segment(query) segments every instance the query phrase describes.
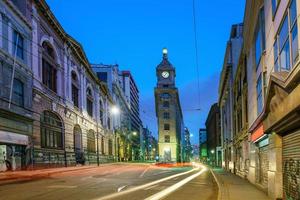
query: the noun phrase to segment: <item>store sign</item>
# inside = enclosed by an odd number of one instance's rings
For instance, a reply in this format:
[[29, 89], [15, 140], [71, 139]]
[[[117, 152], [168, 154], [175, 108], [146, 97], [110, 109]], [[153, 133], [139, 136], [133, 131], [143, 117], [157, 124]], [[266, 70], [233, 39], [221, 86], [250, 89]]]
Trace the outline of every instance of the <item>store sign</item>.
[[252, 142], [256, 142], [262, 138], [263, 138], [265, 134], [264, 135], [264, 131], [263, 124], [261, 124], [257, 127], [259, 128], [257, 128], [252, 132], [251, 136], [251, 140]]
[[0, 143], [8, 143], [12, 144], [27, 145], [29, 144], [29, 140], [28, 136], [20, 134], [4, 131], [0, 131]]

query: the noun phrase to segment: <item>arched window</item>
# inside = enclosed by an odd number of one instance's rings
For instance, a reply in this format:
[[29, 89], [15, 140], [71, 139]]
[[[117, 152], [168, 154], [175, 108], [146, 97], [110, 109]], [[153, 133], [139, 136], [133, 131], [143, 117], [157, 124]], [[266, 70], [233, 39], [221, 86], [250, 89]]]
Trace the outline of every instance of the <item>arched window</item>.
[[75, 152], [80, 152], [82, 148], [82, 134], [81, 129], [79, 125], [75, 125], [73, 132], [74, 132], [74, 146]]
[[93, 130], [89, 130], [87, 136], [87, 148], [88, 152], [93, 153], [97, 152], [96, 151], [96, 147], [95, 143], [96, 145], [95, 138], [95, 134]]
[[48, 42], [43, 42], [42, 46], [43, 50], [42, 63], [42, 80], [43, 84], [47, 86], [50, 89], [55, 92], [57, 92], [57, 86], [56, 81], [57, 73], [55, 57], [54, 51], [52, 47], [50, 46]]
[[55, 114], [49, 111], [44, 111], [41, 117], [41, 146], [44, 148], [49, 148], [62, 149], [63, 147], [63, 123], [61, 119]]
[[72, 99], [74, 106], [78, 108], [79, 106], [79, 83], [78, 78], [75, 72], [73, 70], [71, 74], [72, 82]]
[[93, 115], [93, 97], [92, 92], [90, 88], [88, 88], [87, 91], [87, 102], [86, 100], [87, 104], [87, 113], [90, 114], [88, 115], [92, 117]]

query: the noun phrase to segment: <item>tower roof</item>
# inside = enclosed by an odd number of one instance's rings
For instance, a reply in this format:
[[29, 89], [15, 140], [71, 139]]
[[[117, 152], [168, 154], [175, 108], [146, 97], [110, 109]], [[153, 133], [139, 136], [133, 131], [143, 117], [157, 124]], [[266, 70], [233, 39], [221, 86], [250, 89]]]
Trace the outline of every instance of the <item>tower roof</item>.
[[161, 69], [163, 70], [165, 69], [174, 70], [174, 69], [173, 65], [169, 62], [168, 57], [168, 52], [166, 48], [165, 47], [162, 51], [163, 55], [163, 58], [159, 65], [158, 64], [157, 69]]

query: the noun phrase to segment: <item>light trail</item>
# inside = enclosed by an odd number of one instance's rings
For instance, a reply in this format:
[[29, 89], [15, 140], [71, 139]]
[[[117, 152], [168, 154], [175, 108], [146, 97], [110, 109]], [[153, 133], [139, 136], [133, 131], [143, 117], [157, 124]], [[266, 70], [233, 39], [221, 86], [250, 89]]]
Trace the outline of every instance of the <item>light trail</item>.
[[115, 193], [108, 195], [107, 195], [103, 197], [93, 199], [96, 200], [105, 200], [115, 198], [120, 196], [126, 194], [143, 189], [157, 184], [174, 178], [188, 174], [195, 171], [199, 169], [199, 167], [192, 169], [186, 172], [184, 172], [177, 174], [166, 177], [159, 180], [154, 181], [143, 185], [139, 186], [123, 191], [119, 192], [120, 193]]

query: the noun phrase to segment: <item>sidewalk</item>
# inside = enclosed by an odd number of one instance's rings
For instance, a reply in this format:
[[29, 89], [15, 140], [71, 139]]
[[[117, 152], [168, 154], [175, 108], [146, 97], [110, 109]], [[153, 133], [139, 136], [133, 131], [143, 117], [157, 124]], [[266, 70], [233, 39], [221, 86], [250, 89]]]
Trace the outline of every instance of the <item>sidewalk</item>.
[[36, 170], [32, 170], [24, 171], [26, 170], [20, 171], [15, 171], [1, 172], [0, 175], [0, 185], [1, 185], [18, 181], [24, 181], [33, 179], [37, 178], [41, 178], [48, 177], [51, 175], [60, 173], [64, 172], [68, 172], [81, 170], [90, 169], [97, 167], [98, 166], [93, 165], [89, 166], [78, 166], [70, 167], [52, 168]]
[[219, 195], [218, 200], [253, 200], [253, 199], [258, 200], [270, 200], [266, 194], [262, 191], [256, 188], [256, 187], [246, 180], [238, 176], [231, 173], [227, 172], [222, 169], [213, 169], [211, 170], [216, 180], [219, 187]]

